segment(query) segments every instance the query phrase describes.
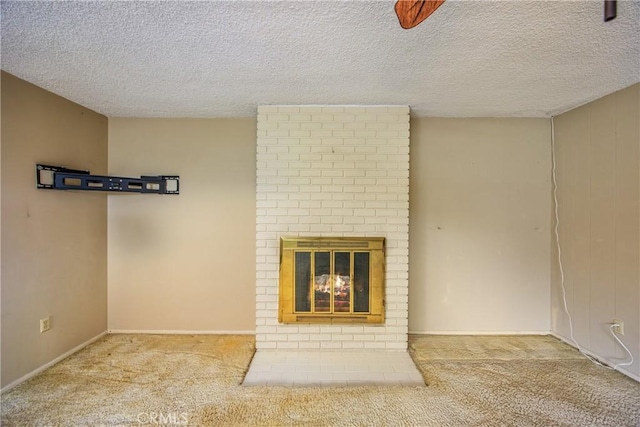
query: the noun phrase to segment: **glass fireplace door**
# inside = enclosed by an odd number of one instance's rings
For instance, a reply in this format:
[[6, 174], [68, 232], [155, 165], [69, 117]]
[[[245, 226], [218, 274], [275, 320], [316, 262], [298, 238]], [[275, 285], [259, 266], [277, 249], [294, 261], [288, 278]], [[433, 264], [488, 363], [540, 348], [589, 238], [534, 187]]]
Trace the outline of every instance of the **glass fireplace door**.
[[294, 271], [295, 282], [294, 289], [295, 313], [365, 313], [369, 312], [370, 253], [366, 252], [346, 251], [296, 251]]
[[385, 239], [380, 237], [281, 237], [278, 303], [278, 321], [284, 323], [384, 323], [384, 313]]

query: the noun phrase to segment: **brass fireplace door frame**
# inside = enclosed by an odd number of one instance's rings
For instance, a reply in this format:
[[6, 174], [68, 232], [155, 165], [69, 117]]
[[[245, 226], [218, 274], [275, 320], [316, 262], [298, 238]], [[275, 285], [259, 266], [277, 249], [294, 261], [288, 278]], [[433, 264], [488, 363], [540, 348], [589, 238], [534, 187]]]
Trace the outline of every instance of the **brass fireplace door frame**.
[[[279, 293], [279, 304], [278, 319], [280, 323], [342, 323], [346, 324], [361, 323], [379, 324], [384, 323], [385, 289], [384, 285], [385, 277], [385, 237], [281, 237], [280, 246]], [[327, 251], [338, 252], [369, 252], [369, 312], [355, 312], [352, 304], [349, 312], [314, 312], [312, 306], [309, 312], [295, 312], [295, 252], [315, 252], [323, 252]], [[313, 283], [309, 286], [313, 289]]]

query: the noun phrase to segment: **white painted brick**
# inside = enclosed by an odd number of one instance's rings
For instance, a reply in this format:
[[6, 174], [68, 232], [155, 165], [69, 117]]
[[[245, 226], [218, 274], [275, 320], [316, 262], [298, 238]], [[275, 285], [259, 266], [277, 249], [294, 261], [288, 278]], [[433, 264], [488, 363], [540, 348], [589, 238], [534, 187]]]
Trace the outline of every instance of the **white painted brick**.
[[354, 334], [354, 341], [375, 341], [375, 334], [370, 333], [367, 333], [363, 334]]
[[334, 168], [343, 169], [354, 169], [356, 166], [355, 162], [349, 162], [345, 161], [343, 162], [333, 162], [333, 166]]
[[344, 128], [347, 129], [365, 129], [366, 125], [364, 121], [356, 121], [352, 122], [348, 122], [344, 123]]
[[395, 334], [377, 334], [376, 337], [375, 341], [377, 342], [386, 341], [395, 341], [396, 339], [397, 338]]
[[311, 131], [305, 130], [290, 130], [289, 133], [289, 135], [297, 138], [306, 138], [311, 136]]
[[298, 342], [277, 342], [277, 349], [298, 349], [299, 347]]
[[366, 191], [367, 187], [360, 185], [347, 185], [343, 186], [343, 191], [351, 193], [362, 193]]
[[307, 324], [299, 324], [298, 327], [298, 332], [302, 334], [303, 334], [319, 333], [319, 329], [320, 330], [318, 326], [314, 326]]
[[[389, 137], [398, 137], [398, 131], [388, 131], [388, 122], [371, 121], [366, 122], [366, 130], [375, 130], [374, 136], [381, 139]], [[382, 136], [381, 133], [388, 133], [390, 132], [393, 134], [390, 136]]]
[[353, 200], [354, 196], [353, 194], [349, 193], [335, 193], [331, 195], [333, 200], [345, 201], [349, 201]]
[[256, 302], [270, 302], [277, 303], [277, 297], [276, 299], [274, 295], [256, 295]]
[[310, 114], [290, 114], [289, 116], [289, 120], [293, 122], [310, 122], [312, 117]]
[[[364, 208], [366, 202], [362, 201], [350, 201], [352, 200], [346, 201], [347, 200], [343, 201], [343, 206], [346, 208], [353, 208], [355, 209]], [[350, 198], [353, 199], [353, 197]]]
[[376, 200], [372, 201], [369, 201], [365, 202], [365, 207], [368, 209], [377, 209], [386, 208], [387, 206], [387, 202], [383, 201]]
[[311, 200], [330, 200], [333, 198], [332, 197], [331, 193], [311, 193], [310, 196]]
[[310, 226], [310, 232], [315, 233], [325, 233], [330, 232], [332, 228], [329, 224], [326, 224], [316, 225], [315, 224]]
[[321, 349], [338, 349], [342, 348], [342, 342], [336, 341], [324, 341], [322, 342], [321, 343]]
[[298, 348], [301, 349], [320, 349], [320, 343], [318, 342], [308, 341], [310, 342], [299, 342], [298, 344]]
[[288, 228], [287, 232], [293, 232], [303, 234], [310, 232], [310, 226], [307, 224], [290, 224]]
[[[311, 132], [311, 138], [320, 138], [331, 137], [332, 135], [332, 130], [330, 129], [325, 129], [313, 130], [313, 129], [309, 132]], [[306, 139], [305, 138], [304, 143], [309, 144], [315, 144], [316, 142], [311, 139]]]
[[[256, 327], [272, 327], [268, 333], [258, 332], [256, 348], [308, 348], [337, 349], [341, 348], [406, 349], [408, 274], [408, 225], [409, 109], [405, 106], [372, 107], [317, 106], [267, 106], [259, 107], [256, 184], [258, 189], [256, 195], [256, 307]], [[308, 234], [321, 236], [386, 235], [388, 253], [386, 280], [388, 305], [386, 326], [345, 325], [341, 326], [277, 325], [278, 266], [278, 236], [283, 233]], [[359, 121], [355, 117], [371, 115], [371, 122]], [[288, 121], [278, 122], [285, 117]]]
[[363, 177], [368, 174], [372, 174], [372, 171], [367, 171], [361, 170], [352, 169], [348, 170], [344, 170], [343, 173], [345, 177], [349, 176], [354, 177]]
[[342, 343], [342, 348], [347, 349], [362, 349], [364, 348], [364, 344], [363, 342], [355, 341], [347, 341]]
[[279, 122], [274, 122], [276, 123], [268, 122], [264, 123], [264, 125], [263, 124], [259, 124], [260, 129], [264, 129], [265, 127], [263, 126], [268, 125], [272, 126], [276, 124], [278, 129], [287, 130], [291, 131], [292, 130], [299, 130], [300, 128], [300, 123], [297, 123], [289, 121], [281, 121]]
[[358, 122], [375, 122], [378, 116], [374, 113], [366, 113], [364, 114], [357, 114], [354, 119]]
[[[287, 137], [289, 136], [289, 130], [277, 129], [273, 129], [271, 130], [267, 130], [266, 133], [268, 137], [276, 138]], [[272, 141], [276, 143], [276, 140]]]
[[[366, 140], [364, 137], [369, 135], [362, 135], [365, 134], [370, 131], [356, 131], [358, 130], [354, 131], [354, 137], [352, 138], [344, 138], [343, 143], [345, 145], [361, 146], [365, 144]], [[375, 135], [375, 132], [371, 132], [374, 134], [371, 136]]]
[[332, 151], [332, 152], [344, 154], [354, 153], [355, 151], [355, 147], [351, 146], [347, 146], [337, 145], [338, 146], [331, 147]]
[[322, 123], [316, 122], [312, 122], [308, 123], [304, 122], [302, 123], [300, 123], [300, 129], [303, 130], [314, 130], [321, 129], [322, 127]]
[[322, 108], [322, 112], [325, 113], [341, 113], [345, 111], [345, 107], [337, 106], [323, 106]]
[[[296, 161], [301, 160], [301, 157], [302, 156], [310, 156], [308, 155], [302, 155], [295, 153], [281, 153], [277, 155], [277, 160], [285, 161]], [[306, 160], [307, 159], [302, 159], [302, 160]]]
[[293, 200], [285, 200], [277, 203], [277, 207], [280, 208], [295, 208], [299, 207], [300, 203], [300, 202]]
[[361, 217], [366, 217], [373, 216], [375, 215], [375, 211], [371, 209], [354, 209], [354, 216]]
[[317, 162], [323, 160], [325, 160], [321, 154], [314, 153], [310, 153], [308, 154], [301, 154], [299, 158], [300, 160], [305, 161], [310, 161]]
[[[347, 112], [341, 114], [337, 113], [333, 115], [333, 120], [337, 122], [351, 122], [355, 121], [355, 116], [354, 114], [350, 114]], [[347, 111], [349, 110], [344, 110]]]
[[284, 113], [296, 113], [300, 112], [302, 107], [298, 106], [277, 106], [277, 112]]
[[[344, 155], [344, 160], [346, 161], [363, 162], [367, 159], [366, 158], [365, 154], [355, 153], [351, 154], [348, 153]], [[368, 167], [364, 164], [362, 164], [358, 163], [358, 167], [361, 168], [365, 168]]]
[[306, 201], [300, 201], [299, 204], [301, 208], [320, 208], [322, 202], [320, 201], [310, 201], [304, 200]]
[[[370, 138], [375, 137], [377, 131], [373, 130], [366, 129], [364, 130], [355, 130], [354, 133], [354, 137], [357, 138]], [[347, 143], [346, 139], [345, 141], [345, 145]], [[359, 145], [361, 144], [356, 144]]]
[[332, 148], [332, 152], [334, 151], [334, 147], [337, 146], [343, 145], [344, 142], [343, 138], [339, 138], [335, 137], [334, 136], [332, 131], [331, 137], [322, 138], [322, 142], [321, 140], [322, 145], [329, 146]]
[[351, 209], [346, 209], [342, 208], [344, 209], [332, 209], [331, 211], [331, 215], [333, 216], [344, 217], [340, 219], [342, 220], [345, 217], [349, 217], [353, 216], [355, 210]]
[[361, 160], [357, 162], [359, 169], [365, 171], [365, 174], [368, 174], [373, 170], [377, 168], [378, 163], [374, 161]]
[[329, 341], [332, 339], [332, 335], [327, 333], [319, 333], [315, 334], [310, 334], [310, 340], [313, 341]]
[[302, 224], [320, 224], [320, 216], [306, 216], [308, 217], [303, 217], [299, 218], [299, 223]]
[[[364, 224], [365, 221], [364, 218], [360, 217], [353, 216], [353, 217], [344, 218], [344, 225]], [[355, 231], [353, 227], [351, 227], [351, 231]]]
[[324, 110], [322, 110], [322, 106], [316, 105], [305, 105], [303, 106], [299, 106], [300, 110], [300, 112], [308, 113], [309, 114], [320, 113]]
[[276, 343], [268, 341], [260, 341], [256, 340], [256, 349], [259, 350], [276, 349], [277, 347]]
[[344, 333], [334, 334], [333, 333], [332, 340], [335, 341], [352, 341], [354, 340], [354, 336], [353, 334], [349, 334], [342, 332]]
[[364, 348], [367, 349], [385, 349], [386, 347], [385, 342], [364, 342]]
[[321, 177], [315, 177], [312, 181], [314, 185], [328, 185], [333, 184], [333, 180], [332, 177], [329, 177], [323, 176]]
[[295, 200], [306, 201], [311, 199], [311, 195], [307, 193], [308, 194], [302, 193], [298, 193], [296, 194], [284, 195], [285, 197], [285, 199]]
[[322, 122], [322, 129], [329, 129], [333, 131], [332, 134], [337, 130], [341, 130], [344, 128], [344, 124], [339, 122]]
[[311, 210], [307, 209], [295, 208], [288, 208], [287, 211], [286, 215], [290, 216], [305, 217], [309, 215]]
[[271, 146], [267, 146], [266, 148], [266, 152], [269, 153], [288, 153], [289, 151], [289, 146], [287, 145], [273, 145]]
[[[279, 224], [297, 224], [299, 220], [297, 217], [280, 216], [277, 221], [278, 221]], [[285, 231], [287, 230], [277, 229], [281, 231]], [[274, 229], [276, 228], [271, 228]]]
[[348, 334], [363, 334], [364, 332], [364, 327], [362, 326], [343, 326], [342, 328], [342, 332]]
[[265, 334], [272, 334], [277, 332], [277, 328], [274, 326], [258, 326], [260, 327], [256, 327], [256, 333]]
[[408, 327], [408, 318], [404, 317], [406, 318], [398, 319], [396, 321], [396, 325], [402, 326], [406, 328]]
[[341, 224], [343, 223], [343, 219], [344, 218], [340, 217], [323, 216], [322, 218], [321, 216], [321, 224], [325, 225], [330, 224]]
[[331, 153], [334, 151], [333, 147], [332, 147], [328, 145], [314, 145], [309, 147], [311, 152], [316, 153]]
[[290, 161], [288, 165], [289, 168], [296, 169], [307, 169], [311, 167], [311, 163], [307, 161]]
[[333, 120], [333, 114], [312, 114], [311, 118], [313, 122], [332, 122]]
[[386, 342], [384, 347], [388, 350], [406, 350], [408, 346], [406, 340], [400, 340], [402, 341], [390, 342]]
[[320, 158], [317, 160], [322, 160], [323, 162], [338, 161], [343, 161], [346, 155], [342, 154], [322, 154], [321, 156], [317, 156]]
[[309, 341], [310, 339], [310, 335], [308, 334], [294, 333], [290, 334], [288, 334], [288, 341]]

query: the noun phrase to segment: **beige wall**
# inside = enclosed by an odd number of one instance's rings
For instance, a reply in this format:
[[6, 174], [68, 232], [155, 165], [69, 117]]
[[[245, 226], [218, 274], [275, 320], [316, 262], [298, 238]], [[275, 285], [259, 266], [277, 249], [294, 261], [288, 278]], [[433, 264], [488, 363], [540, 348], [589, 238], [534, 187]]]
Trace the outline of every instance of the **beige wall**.
[[[574, 337], [584, 349], [612, 363], [624, 363], [625, 353], [610, 334], [609, 323], [615, 318], [624, 321], [625, 333], [622, 339], [634, 355], [635, 363], [626, 369], [628, 373], [640, 377], [640, 101], [640, 83], [561, 115], [555, 118], [558, 191], [560, 223], [559, 230], [568, 307], [573, 319]], [[552, 331], [571, 341], [568, 319], [564, 311], [555, 243], [553, 239], [552, 314]]]
[[457, 333], [478, 332], [545, 332], [549, 330], [550, 206], [550, 121], [545, 119], [451, 119], [424, 118], [411, 120], [410, 219], [409, 332]]
[[109, 122], [109, 174], [127, 176], [176, 174], [181, 176], [181, 195], [110, 195], [108, 211], [109, 221], [109, 329], [116, 331], [255, 331], [255, 215], [256, 119], [137, 119], [111, 118]]
[[[106, 247], [106, 194], [96, 193], [36, 190], [34, 169], [37, 162], [89, 170], [93, 173], [107, 173], [107, 118], [8, 74], [2, 72], [2, 144], [1, 151], [2, 223], [1, 246], [2, 383], [3, 387], [30, 373], [105, 331], [107, 326]], [[40, 334], [38, 320], [51, 315], [52, 330]]]

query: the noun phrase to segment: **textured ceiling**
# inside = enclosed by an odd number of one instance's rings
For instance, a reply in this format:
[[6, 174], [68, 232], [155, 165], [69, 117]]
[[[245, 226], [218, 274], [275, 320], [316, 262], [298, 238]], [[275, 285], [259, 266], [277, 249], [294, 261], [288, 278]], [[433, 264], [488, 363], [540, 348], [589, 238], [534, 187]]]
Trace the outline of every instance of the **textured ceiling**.
[[501, 116], [540, 117], [558, 113], [640, 81], [640, 1], [618, 1], [618, 19], [603, 23], [603, 1], [447, 1], [428, 19], [413, 30], [401, 30], [393, 9], [394, 1], [302, 2], [167, 2], [145, 1], [119, 2], [2, 2], [2, 69], [106, 115], [149, 117], [210, 117], [255, 116], [257, 104], [408, 104], [416, 116]]

